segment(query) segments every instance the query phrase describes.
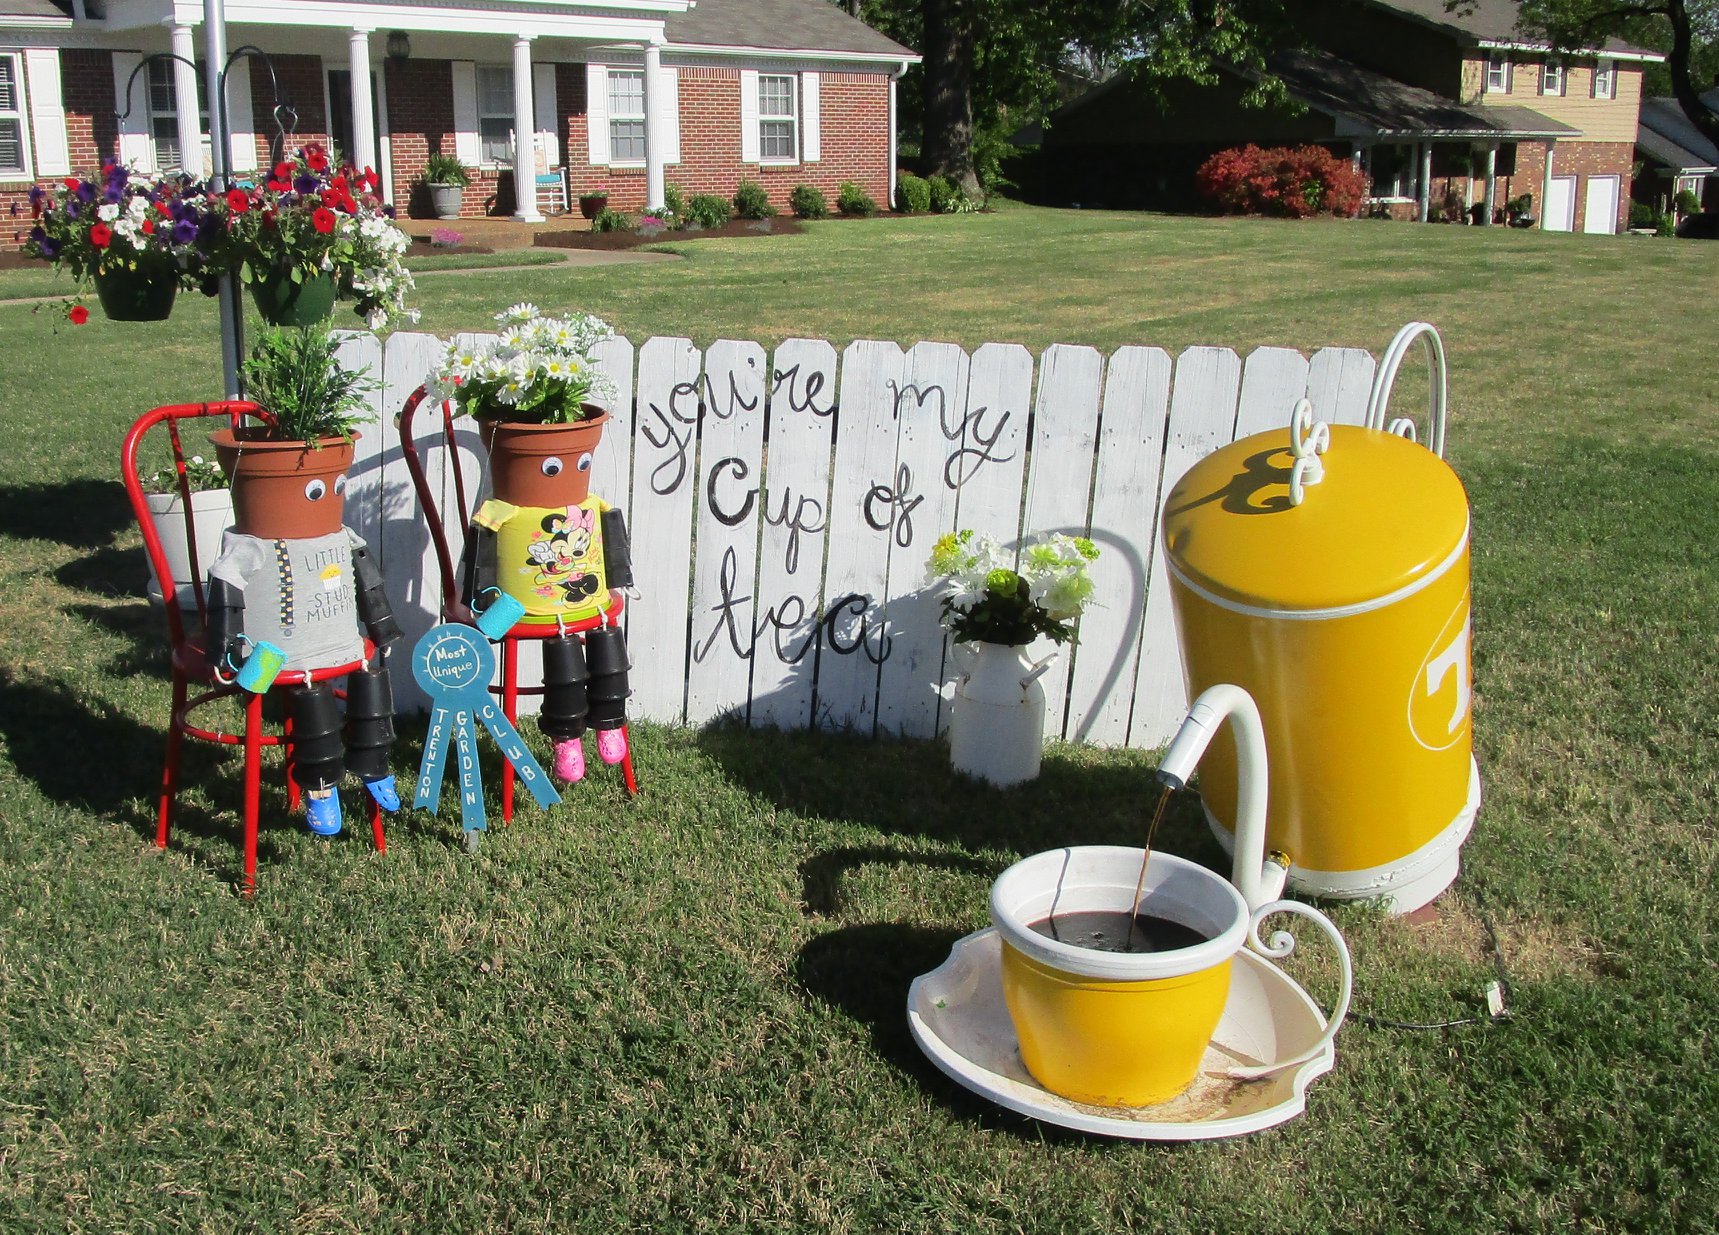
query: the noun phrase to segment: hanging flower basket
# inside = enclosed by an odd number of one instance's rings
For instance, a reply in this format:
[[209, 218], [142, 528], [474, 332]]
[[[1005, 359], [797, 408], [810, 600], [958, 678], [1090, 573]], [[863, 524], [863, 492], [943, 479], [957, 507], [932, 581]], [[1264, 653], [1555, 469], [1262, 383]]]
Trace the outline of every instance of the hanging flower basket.
[[289, 271], [269, 271], [250, 285], [253, 302], [264, 321], [271, 325], [300, 327], [318, 324], [330, 318], [337, 296], [336, 282], [330, 274], [320, 273], [307, 276], [300, 282], [294, 282]]
[[174, 266], [162, 264], [144, 264], [132, 269], [116, 266], [94, 272], [93, 279], [99, 301], [106, 318], [114, 321], [147, 322], [167, 320], [171, 313], [180, 280], [180, 272]]

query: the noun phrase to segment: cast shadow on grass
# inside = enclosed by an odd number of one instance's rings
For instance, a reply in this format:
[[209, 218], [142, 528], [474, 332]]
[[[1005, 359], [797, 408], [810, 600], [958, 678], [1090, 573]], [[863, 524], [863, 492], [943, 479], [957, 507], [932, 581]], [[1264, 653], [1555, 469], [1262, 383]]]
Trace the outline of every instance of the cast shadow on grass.
[[102, 596], [123, 599], [144, 599], [147, 594], [148, 569], [139, 550], [134, 547], [122, 548], [111, 545], [89, 548], [56, 569], [53, 574], [56, 581], [67, 588]]
[[[125, 677], [147, 676], [165, 682], [171, 679], [170, 647], [166, 623], [160, 609], [145, 602], [126, 604], [74, 604], [66, 607], [65, 612], [78, 619], [122, 637], [127, 641], [108, 658], [103, 670], [107, 675]], [[188, 627], [195, 631], [198, 619], [193, 611], [185, 615]]]
[[21, 485], [0, 489], [0, 536], [53, 541], [75, 549], [95, 550], [111, 545], [117, 534], [134, 522], [124, 486], [116, 480], [100, 480], [86, 478], [57, 483]]
[[1003, 864], [958, 854], [930, 854], [912, 853], [885, 846], [866, 846], [835, 849], [811, 857], [800, 865], [803, 904], [806, 914], [831, 917], [841, 914], [844, 908], [841, 885], [845, 873], [865, 866], [913, 864], [978, 876], [990, 881], [1001, 872]]

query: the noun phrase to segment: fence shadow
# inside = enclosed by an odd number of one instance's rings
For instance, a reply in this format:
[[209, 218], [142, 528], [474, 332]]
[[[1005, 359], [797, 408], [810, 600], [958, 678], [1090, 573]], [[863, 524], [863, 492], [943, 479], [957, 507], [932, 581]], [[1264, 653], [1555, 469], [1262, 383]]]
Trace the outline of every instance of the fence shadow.
[[51, 484], [27, 484], [0, 488], [0, 535], [13, 538], [49, 540], [75, 549], [96, 550], [110, 546], [117, 535], [134, 521], [124, 486], [118, 481], [86, 478]]

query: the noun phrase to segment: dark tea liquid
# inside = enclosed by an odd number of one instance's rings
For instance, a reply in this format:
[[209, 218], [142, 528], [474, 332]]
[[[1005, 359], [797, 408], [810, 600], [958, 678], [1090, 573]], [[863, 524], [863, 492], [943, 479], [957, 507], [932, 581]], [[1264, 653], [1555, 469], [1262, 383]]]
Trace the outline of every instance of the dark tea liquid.
[[1206, 942], [1209, 937], [1200, 931], [1169, 919], [1146, 913], [1134, 914], [1131, 930], [1130, 917], [1125, 911], [1089, 911], [1058, 914], [1032, 923], [1029, 928], [1040, 935], [1066, 944], [1100, 951], [1120, 953], [1148, 953], [1170, 951]]

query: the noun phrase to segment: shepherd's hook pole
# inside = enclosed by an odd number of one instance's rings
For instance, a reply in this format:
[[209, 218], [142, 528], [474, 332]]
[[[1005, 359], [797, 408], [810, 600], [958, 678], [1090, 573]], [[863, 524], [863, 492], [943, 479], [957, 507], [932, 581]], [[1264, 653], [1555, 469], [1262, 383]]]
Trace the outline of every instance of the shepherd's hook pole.
[[[211, 195], [222, 195], [227, 189], [231, 154], [229, 124], [224, 90], [227, 55], [224, 7], [224, 0], [204, 0], [205, 56], [205, 76], [210, 122], [211, 150], [211, 173], [208, 184]], [[222, 330], [222, 357], [226, 399], [240, 398], [239, 365], [243, 347], [243, 310], [236, 275], [229, 270], [219, 279], [219, 301]], [[240, 60], [241, 71], [249, 72], [248, 62]]]

